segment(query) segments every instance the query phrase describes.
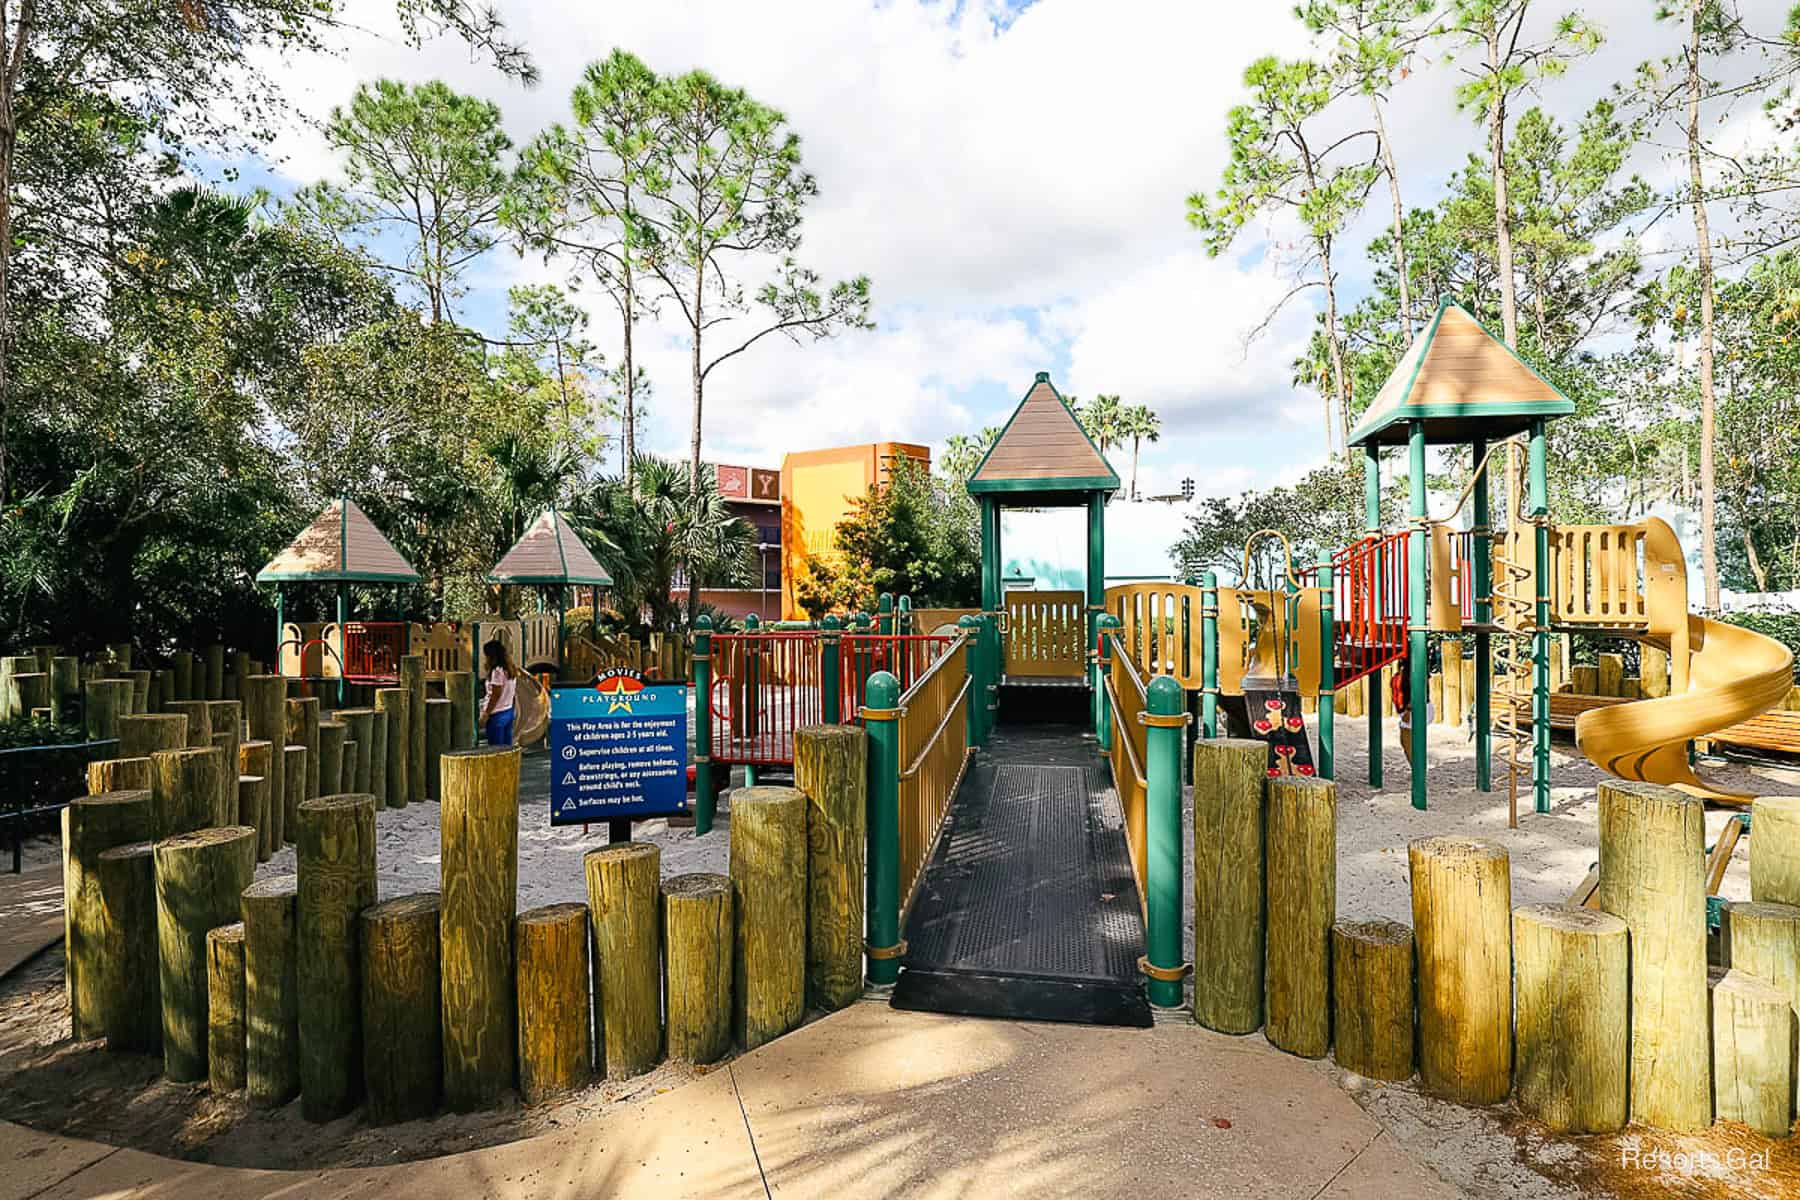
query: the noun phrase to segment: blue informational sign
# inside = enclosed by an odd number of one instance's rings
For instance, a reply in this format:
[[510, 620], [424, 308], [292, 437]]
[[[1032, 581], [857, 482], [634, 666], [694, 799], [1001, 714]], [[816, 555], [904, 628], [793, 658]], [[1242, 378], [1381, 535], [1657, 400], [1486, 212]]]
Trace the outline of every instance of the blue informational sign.
[[551, 690], [550, 730], [551, 770], [551, 825], [558, 825], [668, 815], [687, 811], [688, 689], [684, 683], [646, 683], [635, 671], [608, 671], [592, 684], [554, 686]]

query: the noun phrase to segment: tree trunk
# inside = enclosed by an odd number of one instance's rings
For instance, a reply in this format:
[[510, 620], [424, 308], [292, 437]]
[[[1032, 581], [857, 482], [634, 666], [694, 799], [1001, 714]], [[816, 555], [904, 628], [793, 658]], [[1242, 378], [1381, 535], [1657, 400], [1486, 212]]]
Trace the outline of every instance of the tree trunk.
[[173, 1082], [194, 1082], [208, 1077], [209, 1004], [206, 939], [210, 930], [239, 920], [239, 895], [252, 880], [255, 864], [255, 830], [233, 826], [186, 832], [157, 842], [154, 846], [164, 1073]]
[[667, 1054], [672, 1061], [703, 1064], [718, 1060], [731, 1046], [733, 931], [732, 881], [725, 875], [695, 873], [674, 877], [662, 885], [667, 1021]]
[[103, 914], [100, 992], [103, 1030], [109, 1051], [160, 1054], [162, 1042], [158, 924], [153, 843], [142, 841], [105, 850], [94, 860]]
[[1195, 982], [1193, 1004], [1196, 1023], [1231, 1035], [1252, 1033], [1263, 1024], [1264, 1008], [1265, 910], [1264, 837], [1267, 742], [1243, 739], [1197, 740], [1193, 752]]
[[512, 939], [517, 897], [519, 749], [508, 747], [465, 751], [444, 756], [441, 815], [442, 945], [442, 1015], [445, 1101], [455, 1111], [469, 1111], [497, 1100], [514, 1083], [517, 1051]]
[[115, 791], [72, 801], [61, 813], [65, 943], [65, 986], [70, 1009], [72, 1037], [79, 1041], [101, 1037], [105, 1034], [106, 970], [105, 916], [98, 874], [98, 857], [106, 850], [150, 838], [152, 825], [151, 793], [143, 790]]
[[1330, 944], [1336, 905], [1336, 795], [1334, 783], [1316, 778], [1289, 776], [1269, 780], [1266, 850], [1268, 900], [1265, 966], [1267, 996], [1266, 1037], [1276, 1047], [1304, 1057], [1321, 1058], [1330, 1048]]
[[806, 875], [806, 800], [798, 790], [784, 787], [751, 787], [732, 793], [729, 856], [735, 911], [733, 1002], [734, 1035], [744, 1050], [751, 1050], [798, 1026], [804, 1011]]
[[299, 806], [297, 840], [297, 970], [299, 1005], [299, 1065], [303, 1117], [314, 1122], [333, 1120], [354, 1108], [362, 1093], [361, 996], [357, 914], [377, 901], [375, 819], [372, 796], [343, 794], [306, 801]]
[[90, 796], [120, 790], [153, 790], [152, 760], [148, 756], [94, 761], [87, 765], [87, 789]]
[[[1333, 388], [1337, 402], [1338, 420], [1338, 444], [1348, 458], [1350, 451], [1349, 443], [1350, 423], [1349, 415], [1350, 391], [1338, 326], [1337, 307], [1331, 254], [1332, 238], [1320, 238], [1321, 263], [1327, 302], [1326, 327], [1333, 377]], [[1328, 432], [1328, 452], [1330, 439]]]
[[1494, 195], [1496, 234], [1496, 270], [1500, 295], [1503, 340], [1509, 348], [1517, 349], [1516, 287], [1505, 158], [1506, 93], [1501, 79], [1502, 69], [1499, 29], [1493, 29], [1487, 35], [1489, 83], [1493, 90], [1488, 110], [1490, 165]]
[[867, 738], [862, 728], [851, 724], [802, 728], [795, 734], [794, 755], [795, 786], [807, 796], [807, 995], [809, 1004], [830, 1012], [845, 1008], [863, 993], [864, 862], [866, 850]]
[[224, 754], [217, 747], [202, 749], [163, 750], [151, 754], [153, 804], [152, 837], [157, 840], [192, 831], [218, 825], [218, 798], [224, 785]]
[[245, 950], [243, 924], [239, 922], [212, 929], [206, 938], [208, 989], [208, 1088], [217, 1096], [244, 1089], [246, 1082]]
[[408, 801], [422, 802], [435, 793], [429, 790], [427, 770], [436, 773], [439, 769], [436, 763], [427, 764], [426, 745], [426, 695], [423, 656], [407, 655], [400, 658], [399, 683], [407, 691], [407, 734], [405, 741], [407, 752]]
[[320, 795], [321, 771], [319, 741], [319, 701], [317, 697], [305, 697], [286, 700], [286, 744], [305, 746], [306, 752], [304, 799], [313, 799]]
[[[591, 1076], [588, 908], [581, 903], [563, 903], [534, 908], [516, 919], [516, 984], [519, 1030], [519, 1089], [522, 1102], [533, 1105], [584, 1086]], [[659, 976], [654, 958], [649, 970], [653, 987]], [[652, 931], [655, 925], [655, 911], [652, 903]]]
[[408, 713], [410, 696], [404, 687], [378, 689], [375, 696], [376, 709], [387, 715], [386, 754], [386, 808], [401, 808], [406, 806], [409, 796], [408, 770], [410, 763], [408, 744], [410, 721]]
[[244, 889], [240, 900], [245, 947], [246, 1074], [248, 1101], [256, 1107], [275, 1107], [285, 1104], [299, 1092], [299, 1020], [297, 876], [285, 875], [261, 880]]
[[[705, 261], [704, 256], [697, 264], [694, 284], [691, 356], [692, 392], [692, 426], [690, 464], [690, 494], [691, 502], [697, 510], [701, 485], [704, 370], [702, 364], [702, 339], [705, 322], [703, 316]], [[699, 582], [692, 559], [684, 563], [687, 575], [687, 626], [692, 627], [698, 608]]]
[[1719, 1121], [1739, 1121], [1770, 1138], [1787, 1138], [1793, 1120], [1794, 1071], [1794, 1012], [1785, 993], [1767, 982], [1738, 969], [1715, 970], [1707, 977], [1710, 986], [1713, 1104]]
[[1510, 913], [1510, 874], [1507, 850], [1496, 843], [1472, 838], [1438, 837], [1413, 840], [1408, 846], [1417, 961], [1420, 1063], [1421, 1081], [1428, 1090], [1459, 1103], [1490, 1104], [1504, 1100], [1509, 1089], [1512, 1058]]
[[1673, 789], [1645, 783], [1605, 780], [1599, 783], [1599, 909], [1623, 918], [1630, 928], [1631, 1119], [1660, 1128], [1686, 1130], [1705, 1128], [1713, 1117], [1708, 1082], [1706, 959], [1707, 924], [1704, 876], [1704, 812], [1702, 803]]
[[437, 1109], [442, 1083], [440, 896], [436, 892], [408, 895], [367, 908], [360, 914], [364, 1067], [367, 1090], [367, 1117], [372, 1124], [387, 1124], [429, 1117]]
[[1759, 836], [1752, 836], [1750, 846], [1749, 876], [1752, 899], [1756, 901], [1800, 906], [1800, 796], [1760, 797], [1752, 803], [1752, 824]]
[[596, 1056], [607, 1078], [618, 1079], [642, 1073], [654, 1065], [661, 1047], [660, 1004], [660, 849], [652, 843], [628, 842], [593, 850], [583, 859], [594, 943], [594, 972], [598, 994], [597, 1028], [600, 1040]]
[[425, 781], [427, 798], [433, 802], [439, 802], [441, 797], [441, 771], [438, 765], [441, 758], [449, 749], [452, 703], [446, 699], [431, 698], [425, 701]]
[[1516, 1083], [1519, 1108], [1556, 1132], [1580, 1134], [1612, 1132], [1623, 1128], [1628, 1116], [1629, 1017], [1628, 928], [1622, 919], [1594, 909], [1561, 904], [1520, 906], [1513, 914], [1514, 959], [1516, 970]]
[[1386, 128], [1379, 96], [1371, 92], [1370, 97], [1383, 171], [1388, 180], [1393, 214], [1392, 224], [1394, 257], [1398, 287], [1401, 325], [1409, 345], [1413, 338], [1414, 328], [1409, 273], [1404, 232], [1404, 211], [1396, 161]]
[[1413, 1072], [1415, 1038], [1413, 940], [1410, 928], [1396, 921], [1381, 920], [1364, 922], [1336, 921], [1332, 928], [1333, 1008], [1336, 1062], [1342, 1068], [1373, 1079], [1392, 1081], [1408, 1080]]
[[187, 746], [187, 720], [184, 716], [169, 714], [144, 714], [118, 718], [118, 758], [147, 757], [158, 751], [182, 749]]
[[1716, 613], [1721, 604], [1716, 541], [1716, 474], [1715, 463], [1716, 409], [1714, 335], [1715, 314], [1714, 269], [1702, 163], [1701, 104], [1703, 85], [1701, 70], [1701, 43], [1704, 18], [1710, 6], [1703, 0], [1692, 0], [1689, 41], [1684, 51], [1688, 66], [1686, 150], [1697, 260], [1697, 280], [1700, 296], [1699, 384], [1701, 404], [1700, 467], [1702, 559], [1705, 611]]

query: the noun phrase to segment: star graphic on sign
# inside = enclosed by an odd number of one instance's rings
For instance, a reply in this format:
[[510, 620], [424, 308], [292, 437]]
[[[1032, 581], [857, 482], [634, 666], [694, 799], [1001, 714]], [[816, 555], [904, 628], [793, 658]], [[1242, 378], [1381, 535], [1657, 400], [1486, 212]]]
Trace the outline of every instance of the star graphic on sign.
[[602, 675], [594, 684], [596, 690], [608, 699], [608, 714], [620, 711], [634, 715], [633, 704], [638, 693], [642, 691], [644, 684], [642, 679], [635, 674], [615, 669]]

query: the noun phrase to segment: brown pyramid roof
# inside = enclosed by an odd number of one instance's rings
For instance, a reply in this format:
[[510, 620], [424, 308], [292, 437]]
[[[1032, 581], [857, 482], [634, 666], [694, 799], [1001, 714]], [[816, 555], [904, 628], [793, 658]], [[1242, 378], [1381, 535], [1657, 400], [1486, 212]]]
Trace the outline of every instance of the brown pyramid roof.
[[489, 572], [487, 582], [501, 584], [542, 584], [612, 586], [613, 579], [592, 555], [580, 538], [553, 507], [543, 511], [517, 542]]
[[299, 535], [256, 574], [257, 582], [310, 581], [342, 581], [404, 583], [416, 582], [421, 578], [357, 504], [344, 498], [329, 503]]
[[969, 493], [1062, 490], [1066, 491], [1117, 490], [1121, 482], [1050, 381], [1048, 372], [1040, 372], [996, 441], [968, 481]]
[[1422, 420], [1428, 443], [1463, 443], [1478, 437], [1499, 439], [1527, 430], [1534, 419], [1572, 414], [1575, 405], [1456, 302], [1444, 296], [1431, 323], [1408, 348], [1349, 437], [1350, 444], [1404, 444], [1409, 421]]

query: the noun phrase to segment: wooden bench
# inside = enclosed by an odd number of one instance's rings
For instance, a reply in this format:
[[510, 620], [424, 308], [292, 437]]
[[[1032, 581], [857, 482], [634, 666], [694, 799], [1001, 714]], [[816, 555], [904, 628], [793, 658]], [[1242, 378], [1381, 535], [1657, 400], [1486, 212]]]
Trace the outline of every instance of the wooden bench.
[[1753, 749], [1794, 754], [1800, 754], [1800, 711], [1776, 710], [1758, 716], [1710, 735], [1705, 741]]
[[[1551, 692], [1550, 697], [1550, 725], [1552, 729], [1573, 730], [1580, 715], [1589, 710], [1634, 702], [1634, 698], [1582, 694], [1569, 692]], [[1528, 724], [1531, 716], [1531, 697], [1528, 691], [1520, 700], [1520, 719], [1522, 724]], [[1492, 698], [1492, 707], [1495, 712], [1504, 710], [1510, 699], [1504, 692], [1495, 691]]]

